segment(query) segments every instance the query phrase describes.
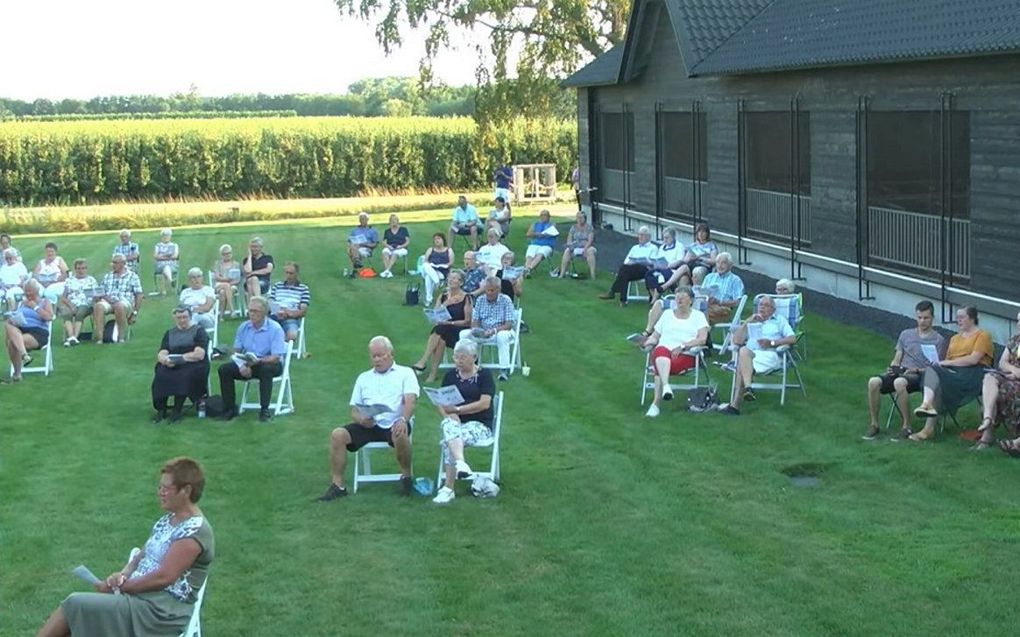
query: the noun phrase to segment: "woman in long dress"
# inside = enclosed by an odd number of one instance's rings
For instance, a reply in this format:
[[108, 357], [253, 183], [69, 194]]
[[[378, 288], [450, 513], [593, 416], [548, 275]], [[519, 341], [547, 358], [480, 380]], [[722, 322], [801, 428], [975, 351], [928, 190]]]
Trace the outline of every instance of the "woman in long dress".
[[185, 400], [190, 399], [196, 406], [207, 391], [209, 365], [206, 353], [209, 343], [209, 337], [202, 326], [191, 324], [192, 312], [188, 306], [178, 306], [172, 311], [175, 325], [164, 334], [157, 357], [152, 385], [152, 402], [156, 412], [152, 422], [159, 423], [167, 417], [169, 398], [173, 396], [174, 402], [170, 422], [180, 421]]

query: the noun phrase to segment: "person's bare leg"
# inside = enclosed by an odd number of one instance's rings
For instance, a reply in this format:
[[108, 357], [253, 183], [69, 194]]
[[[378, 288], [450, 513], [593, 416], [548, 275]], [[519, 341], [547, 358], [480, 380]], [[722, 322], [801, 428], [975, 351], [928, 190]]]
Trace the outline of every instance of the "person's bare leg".
[[100, 302], [98, 302], [94, 305], [93, 312], [93, 342], [96, 344], [102, 344], [103, 329], [104, 323], [103, 324], [104, 311]]
[[596, 253], [594, 248], [589, 248], [585, 254], [585, 258], [587, 262], [589, 269], [590, 276], [591, 280], [595, 280], [596, 276]]
[[473, 250], [477, 251], [479, 246], [478, 239], [478, 228], [476, 224], [473, 224], [470, 228], [470, 236]]
[[456, 469], [454, 464], [448, 464], [445, 468], [445, 485], [447, 488], [454, 489], [456, 478]]
[[446, 442], [451, 457], [456, 461], [464, 461], [464, 444], [462, 439], [455, 438]]
[[569, 262], [572, 257], [572, 250], [568, 248], [564, 250], [562, 257], [560, 265], [557, 274], [559, 277], [563, 277], [567, 270]]
[[908, 384], [907, 379], [901, 377], [894, 380], [894, 396], [901, 418], [901, 429], [909, 429], [910, 416], [909, 403], [909, 395], [907, 389]]
[[438, 335], [433, 342], [429, 360], [429, 373], [425, 382], [435, 382], [438, 378], [438, 371], [443, 355], [445, 348], [445, 342]]
[[411, 477], [411, 448], [408, 437], [406, 433], [402, 435], [393, 435], [393, 446], [396, 458], [399, 466], [402, 477]]
[[652, 332], [659, 319], [664, 312], [662, 303], [653, 303], [648, 313], [648, 319], [645, 330], [645, 333], [650, 335]]
[[750, 349], [746, 347], [742, 347], [739, 352], [738, 356], [737, 369], [734, 375], [734, 384], [730, 402], [731, 406], [739, 410], [743, 400], [743, 395], [746, 388], [749, 387], [753, 379], [753, 355]]
[[330, 441], [330, 455], [331, 475], [332, 483], [341, 488], [344, 488], [344, 476], [347, 459], [347, 446], [352, 441], [349, 433], [344, 427], [337, 427], [331, 432]]
[[57, 607], [42, 626], [37, 634], [37, 637], [65, 637], [71, 635], [69, 626], [61, 608]]
[[114, 305], [114, 314], [118, 329], [118, 340], [121, 341], [126, 340], [127, 318], [127, 312], [123, 303], [119, 302]]
[[872, 428], [879, 428], [878, 415], [881, 397], [880, 392], [882, 379], [879, 377], [871, 377], [868, 382], [867, 389], [867, 393], [869, 413], [869, 426]]
[[660, 406], [664, 389], [664, 385], [669, 383], [669, 373], [671, 361], [668, 357], [661, 356], [654, 359], [653, 364], [655, 371], [655, 385], [653, 399], [653, 405]]

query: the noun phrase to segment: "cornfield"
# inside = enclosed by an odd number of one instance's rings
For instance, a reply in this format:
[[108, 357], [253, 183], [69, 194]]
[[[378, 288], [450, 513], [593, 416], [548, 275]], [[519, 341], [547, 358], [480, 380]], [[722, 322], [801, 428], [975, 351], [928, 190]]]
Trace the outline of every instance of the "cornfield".
[[486, 185], [500, 163], [555, 163], [560, 177], [568, 176], [576, 157], [576, 126], [571, 122], [548, 120], [514, 120], [494, 130], [480, 131], [470, 118], [393, 118], [305, 117], [298, 118], [40, 122], [0, 122], [0, 205], [33, 205], [95, 203], [125, 200], [229, 199], [252, 195], [280, 197], [336, 197], [357, 195], [369, 189], [392, 191], [427, 188], [468, 189]]

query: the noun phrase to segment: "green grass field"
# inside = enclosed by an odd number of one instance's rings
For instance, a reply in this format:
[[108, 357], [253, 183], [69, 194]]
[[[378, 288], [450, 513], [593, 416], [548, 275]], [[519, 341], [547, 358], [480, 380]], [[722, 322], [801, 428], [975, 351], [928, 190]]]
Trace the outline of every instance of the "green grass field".
[[[476, 501], [462, 491], [452, 505], [440, 509], [425, 498], [398, 499], [389, 485], [368, 486], [356, 496], [326, 505], [311, 502], [328, 486], [327, 433], [345, 420], [354, 377], [369, 366], [365, 344], [373, 334], [390, 335], [402, 364], [418, 358], [428, 329], [419, 309], [401, 307], [406, 279], [345, 281], [339, 277], [343, 228], [318, 223], [278, 225], [260, 231], [277, 263], [297, 259], [314, 296], [308, 324], [310, 357], [292, 365], [297, 413], [261, 425], [251, 412], [228, 425], [191, 418], [175, 428], [150, 425], [149, 389], [154, 353], [169, 322], [170, 300], [146, 301], [133, 341], [123, 346], [58, 348], [55, 375], [0, 387], [0, 635], [30, 635], [65, 595], [84, 588], [67, 570], [83, 562], [102, 575], [119, 567], [131, 546], [140, 545], [160, 512], [155, 495], [159, 464], [174, 455], [189, 454], [204, 462], [208, 483], [201, 505], [216, 531], [217, 549], [202, 619], [207, 635], [863, 635], [996, 635], [1013, 633], [1011, 547], [1017, 545], [1020, 497], [1011, 487], [1018, 467], [997, 451], [974, 453], [949, 430], [934, 445], [863, 441], [865, 378], [888, 363], [892, 342], [864, 330], [808, 316], [812, 358], [802, 366], [810, 398], [764, 394], [738, 418], [680, 413], [675, 402], [656, 420], [645, 419], [637, 397], [643, 355], [622, 339], [645, 323], [638, 303], [625, 309], [594, 299], [609, 281], [551, 280], [542, 273], [526, 283], [523, 354], [532, 376], [504, 382], [503, 492], [496, 500]], [[207, 266], [220, 243], [244, 244], [254, 228], [207, 227], [178, 231], [185, 265]], [[436, 412], [420, 403], [414, 442], [416, 473], [434, 477], [438, 458]], [[94, 271], [106, 268], [111, 235], [60, 238], [64, 258], [87, 256]], [[781, 470], [800, 463], [824, 464], [820, 487], [795, 488]], [[412, 226], [412, 245], [420, 250], [437, 224]], [[29, 261], [42, 251], [42, 238], [17, 243]], [[135, 240], [148, 247], [157, 235], [139, 232]], [[520, 220], [511, 245], [523, 245]], [[960, 419], [974, 421], [972, 406]]]

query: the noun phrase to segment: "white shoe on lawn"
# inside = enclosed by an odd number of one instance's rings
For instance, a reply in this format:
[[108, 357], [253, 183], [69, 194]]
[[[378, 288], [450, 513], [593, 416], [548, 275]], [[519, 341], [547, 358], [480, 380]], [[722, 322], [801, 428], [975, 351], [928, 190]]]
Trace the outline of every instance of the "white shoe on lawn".
[[456, 473], [458, 479], [465, 479], [471, 477], [473, 474], [473, 472], [468, 464], [463, 460], [457, 460], [456, 463]]
[[652, 404], [647, 411], [645, 415], [652, 418], [659, 416], [660, 410], [658, 406], [654, 404]]
[[668, 383], [663, 386], [663, 394], [662, 398], [667, 401], [672, 400], [674, 395], [672, 387]]
[[436, 504], [447, 504], [451, 502], [455, 499], [455, 494], [454, 490], [449, 488], [450, 487], [442, 486], [432, 501]]

